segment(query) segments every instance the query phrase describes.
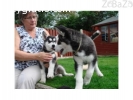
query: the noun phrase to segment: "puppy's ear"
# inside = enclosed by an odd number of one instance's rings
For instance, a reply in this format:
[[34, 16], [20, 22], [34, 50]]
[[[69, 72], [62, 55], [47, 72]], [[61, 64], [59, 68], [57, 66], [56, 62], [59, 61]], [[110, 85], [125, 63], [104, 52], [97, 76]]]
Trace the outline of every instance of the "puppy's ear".
[[62, 26], [56, 26], [55, 28], [60, 35], [65, 36], [65, 33], [68, 32], [67, 28], [65, 26], [61, 25]]
[[55, 26], [55, 28], [58, 33], [59, 34], [63, 36], [64, 38], [65, 34], [65, 33], [61, 31], [57, 28]]
[[44, 41], [47, 37], [47, 35], [43, 30], [42, 34]]
[[58, 39], [58, 35], [55, 36], [56, 40], [57, 42], [59, 38]]

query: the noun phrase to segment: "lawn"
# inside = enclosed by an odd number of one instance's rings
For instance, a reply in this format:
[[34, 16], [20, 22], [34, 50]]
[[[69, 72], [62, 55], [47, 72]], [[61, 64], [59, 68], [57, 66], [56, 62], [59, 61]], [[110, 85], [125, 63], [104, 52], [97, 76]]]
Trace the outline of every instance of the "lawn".
[[[84, 85], [83, 88], [86, 89], [118, 89], [118, 56], [99, 56], [98, 58], [98, 62], [100, 70], [101, 70], [104, 75], [104, 77], [101, 77], [103, 78], [97, 76], [95, 72], [94, 73], [91, 81], [89, 85]], [[47, 82], [44, 84], [57, 88], [61, 86], [68, 86], [72, 88], [73, 90], [75, 87], [75, 81], [74, 76], [65, 76], [61, 77], [55, 77], [52, 79], [47, 79]], [[63, 59], [58, 59], [58, 64], [63, 65], [66, 70], [66, 71], [70, 73], [74, 73], [75, 74], [74, 66], [74, 62], [72, 58], [67, 58]], [[83, 78], [85, 74], [85, 69], [84, 71]]]

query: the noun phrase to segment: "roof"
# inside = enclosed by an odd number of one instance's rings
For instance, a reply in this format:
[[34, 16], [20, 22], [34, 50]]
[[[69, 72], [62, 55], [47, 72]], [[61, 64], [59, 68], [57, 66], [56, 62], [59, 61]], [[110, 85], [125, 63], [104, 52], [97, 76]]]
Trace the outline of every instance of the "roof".
[[109, 23], [112, 22], [118, 21], [118, 17], [111, 17], [98, 23], [91, 26], [96, 26]]

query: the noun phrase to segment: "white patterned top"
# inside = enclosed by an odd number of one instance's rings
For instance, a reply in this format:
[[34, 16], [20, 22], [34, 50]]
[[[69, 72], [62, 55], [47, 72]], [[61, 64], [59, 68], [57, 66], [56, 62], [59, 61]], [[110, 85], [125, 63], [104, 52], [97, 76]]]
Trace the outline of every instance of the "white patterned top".
[[[43, 48], [44, 41], [42, 35], [42, 33], [44, 30], [45, 29], [36, 27], [36, 34], [35, 38], [33, 38], [29, 35], [28, 31], [27, 33], [24, 27], [25, 26], [19, 26], [21, 27], [16, 27], [17, 30], [19, 34], [20, 38], [20, 50], [23, 51], [27, 52], [28, 53], [35, 53], [40, 52]], [[21, 61], [15, 60], [15, 68], [20, 69], [18, 70], [22, 70], [30, 66], [37, 65], [38, 65], [37, 61], [35, 60], [25, 61]]]

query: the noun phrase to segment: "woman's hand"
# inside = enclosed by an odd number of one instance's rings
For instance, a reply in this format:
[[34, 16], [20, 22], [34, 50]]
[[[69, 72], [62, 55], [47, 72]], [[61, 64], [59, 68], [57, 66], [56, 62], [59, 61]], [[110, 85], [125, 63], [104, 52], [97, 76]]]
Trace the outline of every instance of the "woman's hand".
[[41, 52], [37, 53], [36, 57], [37, 55], [37, 60], [44, 62], [48, 62], [53, 58], [52, 55], [53, 54], [42, 52]]

